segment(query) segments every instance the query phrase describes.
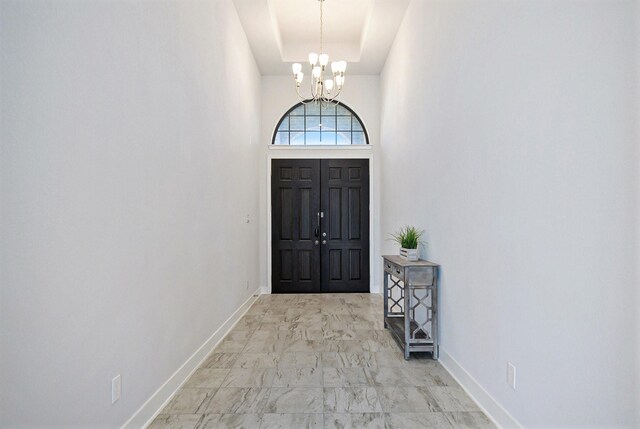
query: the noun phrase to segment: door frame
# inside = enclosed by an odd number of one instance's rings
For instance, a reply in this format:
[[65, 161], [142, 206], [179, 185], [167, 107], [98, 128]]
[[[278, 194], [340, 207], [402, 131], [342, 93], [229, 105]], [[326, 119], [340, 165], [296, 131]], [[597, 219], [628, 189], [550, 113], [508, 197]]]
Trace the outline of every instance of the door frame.
[[267, 234], [266, 247], [266, 260], [267, 284], [266, 289], [263, 293], [272, 294], [272, 212], [271, 187], [272, 159], [369, 159], [369, 264], [370, 268], [369, 279], [369, 293], [376, 292], [374, 284], [376, 263], [372, 243], [379, 238], [375, 233], [374, 222], [376, 216], [373, 209], [375, 205], [374, 194], [375, 174], [372, 149], [369, 145], [361, 147], [329, 148], [303, 148], [299, 149], [287, 148], [270, 148], [274, 152], [268, 151], [266, 162], [266, 181], [267, 185], [266, 200], [267, 216], [266, 229]]

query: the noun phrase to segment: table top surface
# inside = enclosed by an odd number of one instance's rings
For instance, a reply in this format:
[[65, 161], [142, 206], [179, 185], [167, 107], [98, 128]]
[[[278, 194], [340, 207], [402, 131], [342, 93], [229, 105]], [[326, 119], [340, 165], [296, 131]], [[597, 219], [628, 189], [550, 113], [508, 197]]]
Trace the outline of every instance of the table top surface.
[[408, 261], [407, 259], [403, 258], [398, 255], [383, 255], [382, 257], [387, 260], [397, 265], [404, 267], [416, 266], [421, 267], [437, 267], [440, 265], [433, 262], [420, 259], [421, 260], [415, 261]]

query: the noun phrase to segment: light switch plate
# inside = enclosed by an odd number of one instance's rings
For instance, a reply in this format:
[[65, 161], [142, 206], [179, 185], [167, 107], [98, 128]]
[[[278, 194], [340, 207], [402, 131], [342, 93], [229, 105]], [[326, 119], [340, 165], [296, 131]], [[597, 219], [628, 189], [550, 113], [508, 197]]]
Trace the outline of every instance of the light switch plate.
[[121, 377], [119, 373], [117, 376], [112, 379], [112, 397], [111, 399], [113, 404], [119, 400], [121, 396]]
[[508, 366], [507, 371], [507, 381], [510, 386], [515, 390], [516, 388], [516, 368], [511, 362], [507, 362]]

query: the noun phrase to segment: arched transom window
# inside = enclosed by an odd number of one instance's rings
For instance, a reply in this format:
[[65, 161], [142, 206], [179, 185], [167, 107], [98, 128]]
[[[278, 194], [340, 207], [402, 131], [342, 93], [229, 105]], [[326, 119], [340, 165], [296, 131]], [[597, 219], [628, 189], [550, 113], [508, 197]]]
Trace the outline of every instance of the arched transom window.
[[298, 146], [320, 145], [325, 146], [334, 145], [364, 145], [369, 144], [366, 131], [360, 119], [351, 109], [341, 103], [336, 105], [332, 103], [317, 103], [311, 102], [306, 104], [300, 103], [289, 110], [280, 120], [274, 134], [272, 144]]

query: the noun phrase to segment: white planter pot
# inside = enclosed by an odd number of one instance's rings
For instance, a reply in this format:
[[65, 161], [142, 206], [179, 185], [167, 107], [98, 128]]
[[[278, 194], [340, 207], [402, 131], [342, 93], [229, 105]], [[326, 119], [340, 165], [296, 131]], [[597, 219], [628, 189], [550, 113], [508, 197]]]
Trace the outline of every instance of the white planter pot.
[[416, 261], [419, 259], [418, 256], [418, 249], [412, 249], [400, 248], [400, 256], [408, 260], [409, 261]]

